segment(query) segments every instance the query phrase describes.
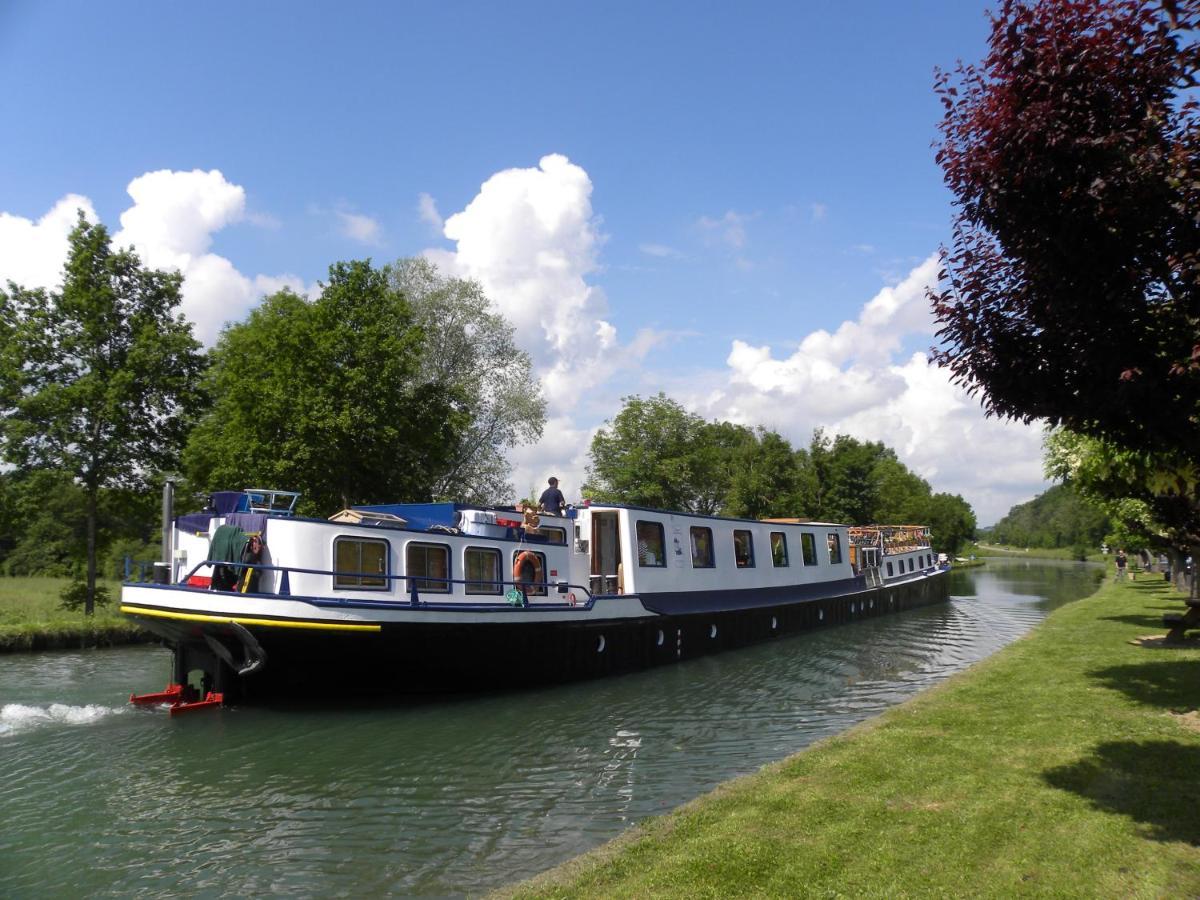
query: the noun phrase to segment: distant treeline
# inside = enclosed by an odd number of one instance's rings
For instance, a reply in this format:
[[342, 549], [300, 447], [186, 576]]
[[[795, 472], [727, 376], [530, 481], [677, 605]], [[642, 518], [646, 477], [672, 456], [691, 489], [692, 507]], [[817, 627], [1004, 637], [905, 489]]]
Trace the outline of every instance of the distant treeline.
[[594, 436], [585, 494], [596, 499], [666, 509], [749, 518], [792, 517], [851, 524], [926, 524], [932, 527], [935, 549], [951, 554], [975, 535], [975, 513], [961, 496], [934, 492], [928, 482], [911, 472], [885, 444], [815, 431], [808, 447], [795, 448], [776, 431], [742, 426], [723, 421], [707, 421], [661, 393], [652, 398], [626, 397], [621, 411]]
[[1031, 501], [1014, 506], [990, 531], [989, 539], [996, 543], [1022, 547], [1055, 548], [1081, 547], [1091, 549], [1099, 547], [1112, 528], [1106, 514], [1080, 495], [1069, 485], [1055, 485]]

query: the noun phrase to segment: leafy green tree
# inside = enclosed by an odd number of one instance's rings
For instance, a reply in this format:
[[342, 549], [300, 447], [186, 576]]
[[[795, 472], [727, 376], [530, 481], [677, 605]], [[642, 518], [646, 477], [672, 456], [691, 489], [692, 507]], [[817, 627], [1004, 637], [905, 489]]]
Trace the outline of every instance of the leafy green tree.
[[1139, 451], [1065, 429], [1054, 429], [1045, 439], [1045, 463], [1047, 476], [1066, 481], [1102, 507], [1113, 521], [1113, 539], [1128, 545], [1149, 546], [1171, 556], [1173, 571], [1181, 574], [1184, 555], [1200, 558], [1200, 506], [1196, 499], [1200, 490], [1200, 463], [1179, 448], [1166, 448], [1155, 451]]
[[976, 520], [972, 507], [958, 494], [938, 493], [929, 496], [919, 514], [913, 518], [913, 523], [929, 525], [931, 533], [931, 544], [935, 551], [953, 556], [965, 542], [974, 539], [976, 530]]
[[897, 459], [894, 452], [889, 449], [878, 457], [872, 476], [878, 485], [879, 504], [875, 512], [875, 521], [892, 524], [929, 524], [927, 513], [932, 492], [929, 483], [911, 471]]
[[156, 472], [173, 468], [200, 398], [197, 387], [204, 363], [189, 323], [175, 310], [180, 301], [181, 275], [145, 269], [132, 250], [113, 251], [105, 226], [86, 222], [82, 215], [70, 236], [68, 257], [60, 290], [25, 289], [9, 282], [8, 292], [0, 291], [0, 444], [5, 460], [21, 470], [46, 469], [68, 474], [83, 491], [86, 568], [86, 613], [93, 612], [98, 550], [97, 524], [102, 492], [107, 488], [146, 490]]
[[720, 447], [704, 437], [728, 440], [728, 432], [709, 430], [706, 422], [663, 394], [647, 399], [635, 396], [624, 397], [622, 410], [595, 434], [591, 446], [588, 479], [583, 488], [585, 496], [599, 500], [706, 514], [716, 514], [728, 488], [728, 468], [722, 464]]
[[759, 428], [753, 431], [743, 429], [742, 441], [730, 452], [731, 471], [728, 491], [721, 507], [724, 515], [747, 518], [787, 517], [796, 516], [801, 502], [801, 473], [796, 454], [789, 442], [776, 432]]
[[847, 435], [840, 435], [830, 438], [819, 428], [812, 437], [809, 453], [819, 487], [816, 509], [809, 511], [809, 517], [828, 521], [855, 524], [867, 524], [879, 521], [879, 513], [882, 500], [881, 487], [875, 472], [879, 462], [890, 454], [894, 459], [894, 453], [880, 442], [863, 442]]
[[192, 485], [199, 489], [273, 487], [299, 490], [304, 494], [302, 511], [327, 515], [338, 508], [357, 503], [429, 500], [437, 478], [448, 471], [470, 418], [456, 389], [424, 378], [421, 369], [425, 335], [403, 295], [389, 284], [389, 274], [363, 260], [333, 264], [319, 297], [311, 303], [286, 290], [267, 297], [245, 322], [226, 327], [214, 350], [206, 387], [216, 402], [195, 429], [185, 451], [185, 468]]
[[513, 497], [506, 449], [539, 440], [544, 426], [546, 405], [528, 354], [517, 347], [512, 326], [494, 310], [478, 282], [442, 276], [431, 262], [418, 258], [400, 260], [389, 269], [390, 284], [410, 302], [416, 323], [424, 329], [425, 340], [420, 371], [425, 382], [453, 388], [458, 410], [469, 419], [443, 472], [437, 474], [431, 488], [434, 497], [451, 497], [470, 502], [494, 503]]

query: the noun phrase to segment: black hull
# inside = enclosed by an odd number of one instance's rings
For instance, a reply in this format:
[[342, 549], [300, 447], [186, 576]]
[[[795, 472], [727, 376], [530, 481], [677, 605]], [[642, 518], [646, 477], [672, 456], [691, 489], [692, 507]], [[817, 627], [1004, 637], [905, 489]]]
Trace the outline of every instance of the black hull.
[[[607, 676], [636, 671], [734, 649], [817, 628], [832, 626], [943, 602], [948, 598], [948, 577], [943, 573], [834, 598], [810, 599], [764, 607], [582, 622], [522, 623], [509, 620], [464, 624], [414, 623], [384, 624], [380, 633], [337, 633], [248, 626], [267, 660], [255, 673], [240, 677], [234, 669], [246, 658], [246, 649], [232, 630], [213, 624], [142, 620], [166, 638], [175, 653], [175, 680], [182, 682], [197, 669], [209, 676], [208, 686], [223, 692], [227, 703], [283, 698], [375, 696], [419, 692], [486, 691]], [[214, 653], [213, 640], [226, 647], [235, 667]]]

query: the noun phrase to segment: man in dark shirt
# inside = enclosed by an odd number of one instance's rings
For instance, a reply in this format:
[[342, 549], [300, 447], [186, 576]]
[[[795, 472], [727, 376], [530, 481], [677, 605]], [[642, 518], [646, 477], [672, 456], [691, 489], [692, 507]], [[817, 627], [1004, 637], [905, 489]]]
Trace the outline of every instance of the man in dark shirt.
[[542, 494], [539, 499], [539, 506], [546, 514], [561, 516], [565, 505], [565, 497], [558, 488], [558, 480], [555, 476], [548, 479], [548, 480], [549, 487]]

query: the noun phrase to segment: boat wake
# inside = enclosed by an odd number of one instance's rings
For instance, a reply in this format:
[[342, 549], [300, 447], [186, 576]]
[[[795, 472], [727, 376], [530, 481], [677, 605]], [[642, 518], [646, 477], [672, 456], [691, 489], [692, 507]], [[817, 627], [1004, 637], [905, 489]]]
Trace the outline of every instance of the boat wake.
[[44, 706], [11, 703], [0, 706], [0, 738], [10, 735], [49, 726], [60, 725], [76, 726], [92, 724], [111, 715], [122, 713], [125, 709], [90, 704], [82, 706], [78, 706], [55, 703]]

